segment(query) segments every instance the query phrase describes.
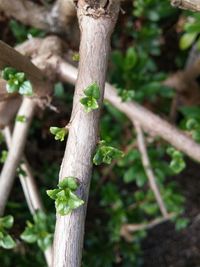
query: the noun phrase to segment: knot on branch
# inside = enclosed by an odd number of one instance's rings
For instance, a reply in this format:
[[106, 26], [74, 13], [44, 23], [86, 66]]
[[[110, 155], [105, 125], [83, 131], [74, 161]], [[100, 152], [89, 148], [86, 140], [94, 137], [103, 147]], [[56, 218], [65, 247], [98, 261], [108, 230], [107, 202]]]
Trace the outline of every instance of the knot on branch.
[[90, 16], [96, 19], [100, 18], [101, 17], [115, 18], [119, 11], [119, 6], [120, 0], [77, 0], [79, 1], [75, 1], [76, 6], [80, 9], [82, 14], [88, 16]]

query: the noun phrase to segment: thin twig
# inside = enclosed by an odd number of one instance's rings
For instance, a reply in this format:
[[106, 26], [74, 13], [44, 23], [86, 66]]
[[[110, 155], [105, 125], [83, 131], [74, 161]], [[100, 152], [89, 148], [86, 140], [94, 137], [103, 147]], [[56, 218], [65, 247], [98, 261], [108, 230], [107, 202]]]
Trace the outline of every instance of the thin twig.
[[137, 141], [139, 150], [141, 155], [143, 166], [149, 182], [150, 187], [154, 194], [159, 207], [162, 214], [164, 218], [167, 218], [168, 217], [168, 213], [164, 202], [162, 198], [161, 194], [158, 187], [156, 183], [156, 179], [153, 172], [149, 159], [145, 142], [143, 131], [140, 125], [137, 121], [134, 121], [135, 128], [137, 135]]
[[123, 224], [120, 231], [121, 236], [125, 238], [126, 241], [131, 242], [133, 238], [132, 234], [135, 232], [144, 230], [148, 230], [151, 229], [160, 224], [166, 222], [171, 219], [176, 215], [174, 214], [168, 214], [168, 216], [164, 218], [157, 218], [147, 223], [137, 224]]
[[17, 167], [19, 165], [26, 141], [28, 132], [36, 104], [32, 99], [25, 97], [19, 110], [18, 115], [23, 116], [26, 118], [25, 122], [20, 122], [16, 121], [13, 133], [12, 143], [5, 163], [2, 170], [0, 178], [0, 215], [3, 215], [5, 207], [11, 190], [13, 185]]
[[[29, 209], [32, 215], [34, 215], [37, 210], [39, 210], [44, 211], [42, 203], [37, 186], [34, 179], [31, 168], [28, 162], [24, 157], [23, 159], [23, 163], [20, 164], [20, 168], [26, 173], [22, 174], [19, 174], [19, 177], [23, 190], [27, 203]], [[8, 148], [9, 149], [10, 149], [12, 144], [12, 139], [10, 130], [8, 126], [2, 131]], [[52, 261], [52, 247], [49, 247], [48, 249], [44, 251], [44, 254], [48, 267], [51, 267]]]

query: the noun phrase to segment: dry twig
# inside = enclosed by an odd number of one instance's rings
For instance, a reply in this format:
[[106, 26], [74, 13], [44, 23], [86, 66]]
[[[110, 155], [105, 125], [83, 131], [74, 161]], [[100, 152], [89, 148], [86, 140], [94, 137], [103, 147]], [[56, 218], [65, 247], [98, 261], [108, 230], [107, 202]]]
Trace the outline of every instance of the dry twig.
[[134, 123], [136, 132], [137, 134], [137, 138], [138, 148], [140, 152], [144, 169], [148, 178], [150, 187], [153, 192], [159, 207], [162, 214], [165, 219], [166, 217], [167, 219], [168, 215], [167, 209], [163, 200], [160, 192], [158, 187], [156, 183], [156, 179], [153, 172], [149, 159], [146, 146], [145, 141], [144, 135], [142, 129], [140, 125], [136, 120]]

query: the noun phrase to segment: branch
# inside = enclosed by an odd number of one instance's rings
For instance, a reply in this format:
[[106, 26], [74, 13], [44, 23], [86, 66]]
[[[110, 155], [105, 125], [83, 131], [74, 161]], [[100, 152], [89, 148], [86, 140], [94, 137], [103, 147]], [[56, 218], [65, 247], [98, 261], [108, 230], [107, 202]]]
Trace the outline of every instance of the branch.
[[55, 4], [51, 7], [47, 6], [42, 6], [28, 0], [0, 0], [0, 11], [4, 12], [7, 17], [12, 17], [18, 20], [24, 24], [32, 26], [41, 29], [51, 32], [55, 32], [60, 33], [64, 32], [65, 34], [67, 31], [67, 26], [72, 20], [75, 17], [76, 13], [73, 2], [73, 0], [57, 0]]
[[14, 181], [16, 170], [20, 162], [23, 152], [29, 128], [32, 118], [36, 104], [35, 103], [32, 99], [28, 98], [24, 98], [22, 104], [18, 113], [18, 115], [24, 116], [26, 117], [26, 121], [22, 123], [23, 122], [16, 122], [14, 128], [11, 149], [9, 150], [7, 158], [2, 170], [0, 178], [0, 215], [4, 215], [4, 210]]
[[158, 218], [147, 223], [139, 224], [123, 224], [120, 231], [121, 236], [124, 237], [125, 240], [129, 242], [132, 242], [133, 238], [132, 234], [137, 231], [148, 230], [153, 228], [162, 223], [166, 222], [171, 219], [176, 215], [173, 214], [168, 214], [168, 216], [164, 218]]
[[168, 213], [164, 202], [161, 195], [158, 187], [156, 183], [156, 179], [152, 170], [151, 165], [149, 160], [145, 142], [144, 135], [139, 123], [136, 120], [134, 123], [136, 132], [137, 134], [137, 140], [138, 146], [141, 156], [144, 169], [148, 178], [150, 187], [154, 194], [159, 207], [162, 214], [164, 218], [167, 218], [168, 217]]
[[[53, 267], [60, 267], [66, 266], [75, 267], [81, 267], [81, 262], [82, 252], [84, 232], [85, 217], [90, 183], [93, 164], [92, 163], [92, 157], [98, 141], [98, 130], [100, 114], [100, 110], [102, 105], [107, 67], [110, 48], [110, 37], [113, 30], [119, 9], [119, 3], [116, 1], [114, 10], [109, 10], [111, 14], [106, 16], [102, 13], [107, 10], [97, 8], [91, 4], [92, 1], [78, 1], [78, 6], [79, 22], [81, 30], [80, 59], [79, 66], [79, 70], [73, 102], [73, 108], [70, 123], [69, 133], [65, 153], [60, 172], [60, 180], [70, 176], [78, 178], [80, 182], [79, 195], [85, 202], [85, 204], [67, 216], [57, 216], [54, 244], [54, 252]], [[99, 109], [86, 113], [80, 101], [84, 96], [84, 89], [96, 82], [100, 89]]]
[[[117, 91], [112, 85], [106, 83], [105, 92], [105, 99], [109, 101], [112, 105], [122, 112], [134, 123], [134, 121], [138, 121], [144, 130], [154, 134], [162, 138], [170, 144], [190, 157], [196, 161], [200, 162], [200, 145], [195, 142], [175, 127], [169, 123], [137, 103], [133, 101], [129, 102], [122, 102], [121, 98], [118, 96]], [[74, 84], [76, 80], [77, 76], [77, 69], [71, 65], [60, 59], [60, 63], [57, 66], [56, 70], [61, 80]]]
[[[19, 178], [23, 189], [28, 207], [32, 215], [38, 210], [40, 210], [44, 211], [41, 199], [39, 193], [38, 189], [33, 176], [32, 171], [29, 164], [25, 158], [23, 158], [23, 163], [20, 164], [20, 168], [26, 173], [24, 174], [19, 174]], [[11, 149], [12, 141], [12, 139], [9, 127], [4, 127], [6, 128], [2, 131], [8, 148]], [[44, 254], [48, 267], [51, 267], [52, 261], [52, 247], [49, 247], [48, 249], [44, 251]]]
[[197, 12], [198, 11], [199, 13], [200, 9], [200, 4], [199, 0], [171, 0], [171, 4], [172, 6], [177, 7], [183, 9], [190, 10], [195, 12], [195, 11]]

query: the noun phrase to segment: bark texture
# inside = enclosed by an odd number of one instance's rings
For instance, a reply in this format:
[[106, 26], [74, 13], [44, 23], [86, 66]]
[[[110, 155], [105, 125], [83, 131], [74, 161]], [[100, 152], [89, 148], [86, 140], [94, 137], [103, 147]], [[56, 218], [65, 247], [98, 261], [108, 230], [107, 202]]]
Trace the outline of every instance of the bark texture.
[[71, 117], [69, 134], [65, 153], [60, 172], [60, 180], [66, 177], [71, 176], [78, 178], [80, 182], [80, 187], [77, 194], [85, 201], [84, 205], [67, 216], [62, 217], [57, 214], [57, 219], [54, 244], [54, 254], [53, 267], [80, 267], [81, 263], [86, 209], [89, 191], [90, 182], [92, 171], [92, 158], [98, 139], [98, 129], [100, 113], [100, 109], [91, 112], [87, 114], [84, 110], [84, 107], [80, 104], [80, 100], [84, 95], [83, 90], [90, 85], [95, 82], [99, 85], [100, 89], [101, 97], [99, 101], [99, 107], [101, 107], [103, 98], [107, 68], [107, 64], [110, 47], [110, 37], [114, 27], [119, 7], [118, 2], [116, 8], [112, 14], [105, 15], [104, 10], [102, 14], [100, 9], [93, 6], [86, 7], [84, 1], [78, 2], [78, 13], [81, 32], [80, 59], [78, 75], [73, 104], [73, 109]]

